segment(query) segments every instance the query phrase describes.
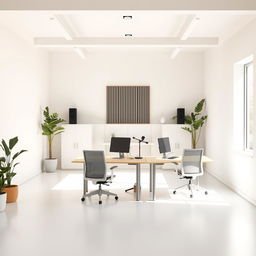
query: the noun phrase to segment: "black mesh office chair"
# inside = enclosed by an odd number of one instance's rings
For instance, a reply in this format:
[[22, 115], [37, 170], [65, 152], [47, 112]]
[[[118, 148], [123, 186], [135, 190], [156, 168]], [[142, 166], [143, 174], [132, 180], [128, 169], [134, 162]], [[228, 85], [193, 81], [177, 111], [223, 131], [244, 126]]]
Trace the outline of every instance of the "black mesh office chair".
[[117, 201], [118, 199], [118, 195], [105, 190], [102, 190], [101, 185], [107, 185], [108, 187], [111, 182], [112, 184], [112, 179], [116, 176], [113, 174], [113, 170], [118, 167], [113, 165], [110, 169], [112, 174], [108, 175], [107, 174], [107, 169], [105, 161], [104, 152], [105, 151], [88, 150], [84, 150], [83, 153], [84, 153], [85, 165], [85, 171], [84, 169], [85, 174], [84, 176], [86, 180], [91, 181], [95, 184], [98, 184], [99, 186], [98, 190], [93, 191], [84, 195], [81, 199], [83, 202], [85, 199], [85, 197], [89, 197], [93, 195], [98, 195], [99, 197], [99, 204], [103, 204], [102, 203], [101, 197], [103, 194], [109, 196], [114, 196]]

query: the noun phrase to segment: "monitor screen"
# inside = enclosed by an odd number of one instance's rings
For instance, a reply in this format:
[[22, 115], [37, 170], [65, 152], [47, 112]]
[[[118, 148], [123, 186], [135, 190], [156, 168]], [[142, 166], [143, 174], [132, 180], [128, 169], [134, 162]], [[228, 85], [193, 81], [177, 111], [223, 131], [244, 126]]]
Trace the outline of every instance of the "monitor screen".
[[125, 153], [129, 153], [130, 149], [130, 144], [131, 138], [127, 137], [112, 137], [111, 139], [110, 152]]
[[164, 153], [171, 152], [169, 137], [166, 137], [162, 138], [158, 138], [158, 142], [159, 148], [160, 153]]

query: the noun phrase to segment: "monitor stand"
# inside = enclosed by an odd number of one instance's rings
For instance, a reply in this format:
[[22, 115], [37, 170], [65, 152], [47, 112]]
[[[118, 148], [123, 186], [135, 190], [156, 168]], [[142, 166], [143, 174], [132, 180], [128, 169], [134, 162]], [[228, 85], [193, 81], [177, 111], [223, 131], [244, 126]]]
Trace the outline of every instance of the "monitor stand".
[[121, 159], [125, 158], [124, 155], [124, 153], [119, 152], [119, 157], [113, 157], [113, 159]]
[[163, 153], [163, 157], [161, 158], [166, 159], [167, 157], [166, 153]]

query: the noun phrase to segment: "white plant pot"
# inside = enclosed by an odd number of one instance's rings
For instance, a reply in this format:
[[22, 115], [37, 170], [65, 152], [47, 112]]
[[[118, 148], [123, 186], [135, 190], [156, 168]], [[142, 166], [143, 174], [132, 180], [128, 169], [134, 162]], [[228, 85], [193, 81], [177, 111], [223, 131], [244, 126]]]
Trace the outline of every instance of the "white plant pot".
[[163, 117], [160, 118], [160, 123], [163, 124], [165, 123], [165, 118]]
[[57, 166], [57, 160], [58, 162], [57, 158], [53, 159], [44, 159], [44, 170], [47, 172], [56, 172]]
[[4, 192], [0, 194], [0, 212], [5, 210], [6, 206], [6, 202], [7, 194], [8, 193]]

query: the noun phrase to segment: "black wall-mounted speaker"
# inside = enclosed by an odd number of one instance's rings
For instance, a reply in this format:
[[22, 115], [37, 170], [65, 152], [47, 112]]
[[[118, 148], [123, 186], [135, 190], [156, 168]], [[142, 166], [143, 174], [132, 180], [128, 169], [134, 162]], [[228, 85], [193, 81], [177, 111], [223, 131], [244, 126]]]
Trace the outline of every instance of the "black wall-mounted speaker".
[[77, 109], [75, 108], [70, 108], [69, 111], [69, 124], [77, 124]]
[[178, 108], [177, 111], [177, 124], [184, 124], [185, 122], [185, 109], [183, 108]]

